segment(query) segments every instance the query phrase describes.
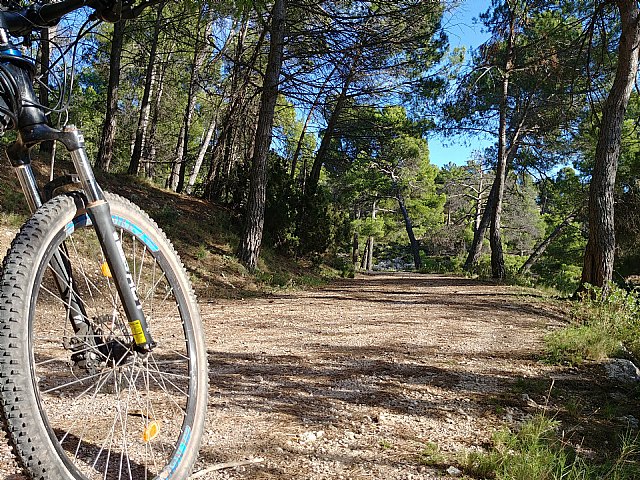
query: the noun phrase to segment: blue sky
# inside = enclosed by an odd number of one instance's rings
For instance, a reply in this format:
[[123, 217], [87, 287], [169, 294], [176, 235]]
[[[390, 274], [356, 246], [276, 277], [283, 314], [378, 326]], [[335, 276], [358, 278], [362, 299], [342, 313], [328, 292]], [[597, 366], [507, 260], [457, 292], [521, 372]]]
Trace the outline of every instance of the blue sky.
[[[473, 18], [477, 18], [479, 14], [484, 12], [490, 7], [490, 0], [464, 0], [461, 5], [445, 18], [445, 27], [447, 31], [451, 48], [463, 46], [468, 49], [477, 47], [487, 39], [487, 35], [482, 33], [479, 25], [474, 24]], [[431, 163], [440, 166], [450, 162], [457, 164], [464, 164], [476, 150], [482, 150], [493, 143], [492, 139], [463, 136], [445, 138], [435, 135], [428, 137], [430, 152]]]

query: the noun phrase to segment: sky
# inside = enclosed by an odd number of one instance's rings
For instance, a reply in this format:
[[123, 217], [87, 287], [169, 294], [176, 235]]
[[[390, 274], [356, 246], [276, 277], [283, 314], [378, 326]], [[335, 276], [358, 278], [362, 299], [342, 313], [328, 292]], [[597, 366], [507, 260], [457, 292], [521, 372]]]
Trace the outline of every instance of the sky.
[[[473, 19], [488, 9], [490, 5], [490, 0], [464, 0], [461, 4], [444, 22], [451, 48], [463, 46], [469, 49], [477, 47], [489, 37], [481, 31], [480, 26], [474, 24]], [[436, 135], [430, 135], [428, 139], [430, 151], [430, 163], [440, 166], [452, 162], [459, 165], [464, 164], [472, 155], [474, 151], [481, 150], [495, 142], [493, 139], [463, 136], [457, 136], [446, 138]]]

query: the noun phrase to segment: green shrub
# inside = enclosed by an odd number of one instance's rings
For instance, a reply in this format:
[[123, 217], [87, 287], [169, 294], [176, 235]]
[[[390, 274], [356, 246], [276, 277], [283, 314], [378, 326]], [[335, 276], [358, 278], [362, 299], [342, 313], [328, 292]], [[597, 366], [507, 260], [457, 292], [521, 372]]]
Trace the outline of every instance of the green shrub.
[[463, 472], [476, 478], [494, 478], [498, 480], [570, 480], [605, 479], [628, 480], [636, 479], [640, 473], [638, 462], [640, 458], [640, 443], [638, 437], [628, 435], [622, 438], [620, 451], [614, 458], [606, 459], [602, 464], [595, 464], [577, 455], [575, 451], [562, 442], [562, 437], [558, 434], [559, 422], [539, 414], [522, 425], [518, 431], [514, 432], [509, 429], [500, 430], [494, 435], [492, 448], [487, 452], [467, 452], [460, 461]]
[[640, 298], [637, 292], [629, 292], [614, 286], [610, 287], [608, 294], [604, 295], [602, 289], [588, 286], [573, 313], [572, 324], [566, 328], [549, 334], [546, 339], [548, 357], [553, 362], [579, 363], [586, 359], [598, 360], [606, 357], [615, 356], [623, 349], [630, 351], [633, 356], [640, 359]]
[[554, 288], [564, 295], [572, 295], [578, 287], [581, 279], [582, 267], [583, 266], [562, 264], [559, 268], [544, 271], [538, 278], [538, 283], [550, 287]]
[[458, 274], [462, 273], [462, 266], [464, 262], [464, 259], [460, 257], [440, 256], [422, 256], [422, 267], [420, 271], [422, 273], [438, 273], [436, 274], [454, 273]]

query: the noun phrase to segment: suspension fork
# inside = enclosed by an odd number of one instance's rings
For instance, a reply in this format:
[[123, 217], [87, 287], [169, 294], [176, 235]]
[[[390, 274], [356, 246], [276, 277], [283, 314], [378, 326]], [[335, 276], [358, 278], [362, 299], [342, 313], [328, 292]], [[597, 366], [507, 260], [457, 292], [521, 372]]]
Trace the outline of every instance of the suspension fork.
[[[7, 155], [16, 168], [19, 180], [31, 209], [35, 211], [42, 203], [36, 181], [28, 157], [30, 148], [37, 143], [48, 140], [56, 140], [61, 142], [69, 152], [87, 201], [85, 208], [91, 220], [105, 257], [125, 312], [137, 349], [143, 352], [152, 350], [155, 344], [150, 332], [120, 240], [113, 223], [110, 208], [101, 189], [96, 181], [84, 147], [84, 138], [75, 126], [67, 126], [62, 132], [42, 124], [37, 124], [19, 131], [18, 140], [7, 149]], [[61, 276], [63, 283], [73, 286], [72, 274], [61, 253], [56, 253], [52, 263], [56, 276]], [[76, 314], [87, 318], [84, 306], [75, 289], [69, 293], [72, 303], [70, 315], [74, 318], [73, 309]], [[77, 319], [73, 323], [77, 328]]]
[[84, 147], [84, 140], [78, 129], [73, 126], [67, 126], [63, 132], [67, 137], [65, 146], [79, 147], [69, 149], [79, 179], [88, 201], [86, 209], [93, 224], [126, 314], [133, 337], [138, 349], [142, 351], [150, 351], [155, 345], [149, 329], [123, 249], [119, 236], [114, 226], [109, 205], [96, 181]]

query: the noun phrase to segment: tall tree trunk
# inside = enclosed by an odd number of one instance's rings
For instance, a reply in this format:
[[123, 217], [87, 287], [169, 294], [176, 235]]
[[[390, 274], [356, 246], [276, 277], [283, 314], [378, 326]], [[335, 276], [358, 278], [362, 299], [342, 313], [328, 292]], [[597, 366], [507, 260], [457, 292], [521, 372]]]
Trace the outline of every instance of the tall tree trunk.
[[618, 49], [618, 62], [613, 84], [603, 108], [595, 156], [595, 161], [589, 193], [589, 237], [585, 252], [580, 291], [587, 283], [607, 290], [612, 279], [613, 273], [615, 246], [614, 211], [614, 189], [620, 152], [622, 128], [631, 92], [635, 82], [638, 70], [638, 60], [640, 41], [640, 11], [636, 0], [615, 0], [619, 12], [622, 26], [622, 32]]
[[507, 172], [507, 120], [508, 98], [511, 72], [514, 60], [514, 48], [516, 32], [516, 14], [512, 9], [510, 16], [508, 47], [502, 81], [502, 89], [499, 110], [499, 125], [498, 154], [495, 184], [495, 196], [491, 218], [490, 233], [492, 278], [504, 279], [506, 274], [501, 235], [501, 216]]
[[173, 54], [172, 49], [172, 45], [166, 59], [158, 68], [156, 73], [157, 83], [157, 87], [155, 90], [153, 104], [153, 113], [151, 117], [149, 133], [144, 144], [141, 161], [144, 164], [145, 174], [148, 178], [153, 178], [155, 174], [157, 144], [156, 140], [158, 121], [160, 114], [160, 106], [164, 91], [164, 80], [170, 60]]
[[478, 185], [477, 196], [473, 199], [475, 203], [475, 212], [474, 223], [473, 227], [474, 235], [479, 230], [482, 218], [482, 207], [484, 184], [484, 180], [482, 170], [480, 170], [480, 175]]
[[150, 99], [154, 85], [155, 69], [157, 50], [162, 23], [162, 13], [165, 3], [163, 2], [158, 6], [156, 20], [152, 37], [148, 64], [147, 66], [143, 96], [141, 102], [139, 119], [136, 131], [134, 146], [128, 172], [131, 175], [137, 175], [139, 168], [150, 116], [151, 104]]
[[107, 93], [106, 114], [102, 129], [102, 133], [96, 163], [97, 168], [105, 171], [109, 171], [112, 159], [117, 127], [118, 97], [118, 92], [120, 80], [120, 72], [121, 58], [126, 20], [122, 19], [114, 24], [111, 44], [110, 55], [109, 80]]
[[357, 269], [357, 267], [359, 259], [360, 252], [359, 239], [359, 234], [356, 230], [353, 234], [352, 249], [352, 263], [354, 267], [354, 269]]
[[238, 253], [240, 260], [246, 265], [249, 270], [255, 270], [257, 266], [262, 240], [264, 225], [264, 215], [266, 198], [267, 168], [268, 155], [271, 142], [275, 107], [278, 95], [280, 73], [282, 68], [286, 14], [286, 0], [275, 0], [271, 15], [270, 44], [269, 54], [261, 97], [261, 102], [255, 140], [255, 147], [253, 153], [249, 195], [245, 217], [244, 229]]
[[361, 269], [370, 272], [373, 268], [373, 252], [375, 244], [374, 236], [368, 236], [365, 243], [365, 247], [362, 258], [360, 266]]
[[325, 161], [326, 155], [329, 149], [330, 143], [338, 123], [339, 118], [346, 102], [348, 89], [350, 84], [349, 78], [345, 83], [336, 101], [335, 105], [323, 134], [322, 139], [314, 160], [311, 171], [306, 183], [305, 188], [309, 196], [315, 194], [320, 177], [322, 167]]
[[360, 269], [362, 270], [366, 270], [367, 266], [368, 254], [370, 245], [372, 237], [368, 236], [365, 242], [365, 244], [363, 254], [360, 263]]
[[[357, 230], [353, 233], [352, 256], [352, 262], [354, 270], [358, 270], [358, 266], [360, 258], [360, 236]], [[361, 218], [361, 209], [357, 208], [354, 216], [357, 221]]]
[[[201, 9], [197, 24], [196, 31], [197, 36], [192, 61], [190, 67], [190, 73], [188, 91], [188, 98], [183, 120], [183, 134], [178, 143], [180, 147], [175, 162], [179, 165], [177, 183], [171, 187], [180, 194], [184, 189], [186, 172], [189, 140], [191, 125], [196, 104], [196, 96], [198, 89], [198, 76], [206, 57], [205, 42], [201, 37], [200, 28], [205, 11]], [[210, 29], [208, 23], [204, 29], [204, 37], [206, 38]]]
[[416, 270], [419, 270], [422, 266], [420, 254], [420, 248], [419, 243], [416, 238], [413, 229], [413, 225], [408, 213], [404, 199], [401, 193], [396, 190], [396, 197], [404, 220], [405, 226], [408, 236]]
[[566, 227], [570, 225], [577, 215], [579, 211], [574, 211], [567, 216], [552, 232], [552, 233], [539, 244], [519, 270], [518, 273], [521, 274], [527, 273], [543, 254], [549, 245], [563, 232]]
[[490, 222], [491, 214], [495, 200], [496, 183], [495, 181], [490, 191], [484, 211], [478, 224], [474, 232], [474, 238], [471, 245], [463, 268], [466, 271], [472, 271], [478, 263], [482, 250], [482, 246], [486, 232]]
[[310, 174], [306, 182], [305, 191], [310, 198], [315, 194], [320, 177], [322, 167], [325, 161], [327, 153], [341, 114], [348, 96], [349, 89], [354, 79], [356, 69], [359, 65], [362, 51], [358, 50], [352, 59], [349, 71], [346, 76], [341, 90], [336, 100], [335, 105], [329, 119], [313, 163]]
[[171, 168], [168, 176], [165, 182], [165, 188], [171, 189], [175, 191], [177, 186], [177, 182], [179, 169], [179, 164], [175, 160], [179, 155], [182, 148], [182, 140], [184, 137], [185, 126], [184, 121], [181, 125], [178, 136], [178, 141], [175, 146], [173, 158], [175, 159], [171, 163]]
[[248, 15], [242, 23], [234, 51], [233, 67], [229, 84], [225, 82], [225, 92], [229, 91], [229, 97], [224, 115], [221, 116], [220, 127], [220, 133], [211, 151], [208, 171], [205, 182], [205, 197], [213, 200], [222, 198], [223, 189], [228, 180], [223, 173], [231, 169], [231, 157], [232, 145], [236, 135], [236, 125], [242, 117], [246, 117], [245, 106], [249, 101], [247, 92], [250, 84], [253, 80], [252, 76], [242, 65], [257, 65], [258, 54], [262, 51], [268, 29], [263, 29], [254, 49], [250, 62], [242, 61], [246, 52], [245, 43], [249, 29], [250, 20]]
[[186, 194], [191, 194], [196, 181], [198, 175], [202, 165], [209, 145], [210, 144], [217, 125], [217, 120], [214, 116], [210, 124], [203, 141], [201, 144], [198, 155], [195, 162], [189, 177], [188, 183], [186, 189]]
[[[367, 239], [366, 244], [365, 251], [363, 255], [361, 267], [367, 271], [373, 271], [373, 252], [375, 244], [375, 240], [373, 236], [369, 235]], [[371, 217], [374, 222], [377, 217], [377, 201], [374, 201], [372, 206]]]
[[318, 91], [310, 108], [304, 124], [293, 155], [290, 173], [290, 178], [294, 178], [298, 160], [300, 155], [308, 127], [311, 121], [313, 113], [317, 107], [328, 83], [337, 69], [336, 65], [327, 77]]

